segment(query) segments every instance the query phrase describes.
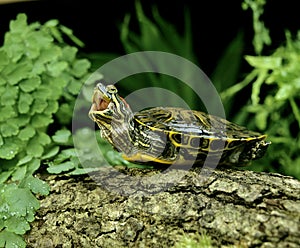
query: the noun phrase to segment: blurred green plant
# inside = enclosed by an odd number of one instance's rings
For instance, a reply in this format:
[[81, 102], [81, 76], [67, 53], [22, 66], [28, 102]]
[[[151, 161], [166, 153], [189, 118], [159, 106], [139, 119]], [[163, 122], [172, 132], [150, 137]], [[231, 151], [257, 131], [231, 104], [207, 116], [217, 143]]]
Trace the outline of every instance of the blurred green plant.
[[253, 16], [253, 23], [255, 34], [253, 43], [257, 56], [245, 56], [246, 61], [254, 68], [244, 80], [221, 93], [223, 100], [228, 98], [237, 97], [238, 92], [248, 84], [252, 84], [251, 102], [242, 108], [242, 111], [235, 117], [243, 123], [247, 123], [247, 126], [254, 128], [267, 133], [272, 143], [265, 157], [259, 162], [255, 163], [251, 169], [269, 171], [274, 171], [293, 176], [300, 179], [300, 158], [299, 154], [300, 148], [300, 112], [299, 108], [300, 100], [300, 68], [299, 64], [300, 58], [300, 30], [294, 38], [289, 31], [286, 31], [286, 42], [269, 55], [260, 55], [265, 45], [271, 45], [271, 39], [269, 36], [269, 32], [260, 19], [265, 1], [259, 0], [245, 0], [243, 4], [244, 9], [252, 8]]
[[[193, 40], [190, 15], [188, 10], [184, 8], [184, 27], [182, 35], [172, 23], [168, 22], [161, 17], [156, 6], [152, 6], [152, 20], [145, 15], [140, 2], [136, 0], [136, 19], [132, 18], [130, 14], [125, 15], [124, 20], [121, 26], [121, 31], [120, 38], [126, 53], [142, 51], [158, 51], [167, 52], [178, 55], [196, 64], [197, 60], [193, 47]], [[186, 102], [189, 108], [197, 110], [206, 110], [199, 96], [184, 82], [180, 81], [176, 78], [161, 74], [148, 73], [135, 75], [123, 80], [121, 83], [122, 88], [125, 89], [125, 93], [142, 88], [155, 87], [164, 88], [174, 93]], [[228, 46], [228, 48], [221, 57], [217, 67], [212, 76], [213, 81], [216, 89], [220, 91], [227, 88], [236, 82], [239, 74], [239, 69], [242, 58], [243, 42], [243, 34], [239, 33]], [[153, 95], [149, 101], [149, 107], [160, 106], [166, 102], [166, 95], [157, 93]], [[156, 61], [156, 66], [160, 68], [168, 67], [168, 69], [174, 67], [174, 71], [178, 70], [178, 64], [167, 64], [163, 61]], [[136, 21], [138, 24], [138, 34], [130, 30], [130, 21]], [[191, 73], [189, 68], [181, 68], [180, 72], [184, 78], [188, 78]], [[175, 97], [170, 99], [172, 106], [183, 107]], [[150, 62], [146, 58], [140, 62], [142, 66]], [[227, 101], [225, 108], [229, 108], [231, 101]], [[228, 61], [229, 57], [231, 61], [231, 65], [228, 69]], [[145, 102], [148, 99], [138, 99]], [[212, 98], [212, 105], [215, 103]]]
[[[160, 16], [157, 7], [153, 6], [152, 11], [153, 21], [144, 14], [141, 3], [136, 0], [136, 20], [138, 24], [139, 33], [131, 32], [130, 23], [132, 18], [130, 14], [126, 14], [120, 28], [120, 38], [126, 53], [131, 53], [141, 51], [157, 51], [174, 53], [187, 59], [195, 63], [196, 59], [192, 46], [192, 33], [189, 13], [185, 8], [184, 13], [185, 19], [184, 29], [184, 33], [180, 34], [172, 24], [167, 22]], [[180, 96], [190, 96], [185, 98], [186, 102], [190, 107], [194, 107], [197, 100], [197, 95], [188, 87], [177, 79], [166, 75], [151, 73], [146, 73], [142, 74], [136, 75], [123, 80], [121, 84], [126, 93], [143, 88], [152, 87], [164, 88]], [[152, 107], [165, 102], [165, 95], [156, 94], [151, 98]], [[157, 61], [155, 65], [162, 69], [165, 66], [171, 67], [171, 64], [166, 65], [163, 61]], [[142, 57], [140, 63], [142, 67], [147, 65], [149, 69], [149, 61], [145, 58]], [[182, 67], [182, 74], [189, 74], [189, 71]], [[175, 107], [178, 103], [175, 98], [172, 103]], [[143, 101], [147, 99], [139, 99]], [[201, 105], [197, 104], [197, 108]]]
[[126, 13], [121, 27], [120, 38], [124, 48], [127, 53], [130, 53], [143, 50], [152, 51], [172, 52], [177, 51], [177, 55], [181, 56], [195, 62], [196, 59], [192, 44], [192, 33], [189, 13], [187, 9], [184, 9], [185, 22], [184, 27], [184, 33], [180, 34], [173, 24], [167, 22], [161, 17], [156, 6], [152, 7], [153, 22], [144, 13], [140, 1], [135, 1], [136, 13], [136, 17], [139, 27], [139, 35], [131, 31], [130, 26], [131, 15]]
[[252, 10], [253, 20], [253, 27], [254, 31], [253, 44], [256, 54], [261, 54], [262, 51], [264, 47], [264, 45], [270, 45], [271, 43], [271, 39], [269, 34], [269, 30], [265, 27], [264, 22], [260, 19], [264, 11], [264, 7], [266, 3], [266, 0], [244, 0], [242, 3], [242, 7], [245, 11], [246, 10], [250, 8]]

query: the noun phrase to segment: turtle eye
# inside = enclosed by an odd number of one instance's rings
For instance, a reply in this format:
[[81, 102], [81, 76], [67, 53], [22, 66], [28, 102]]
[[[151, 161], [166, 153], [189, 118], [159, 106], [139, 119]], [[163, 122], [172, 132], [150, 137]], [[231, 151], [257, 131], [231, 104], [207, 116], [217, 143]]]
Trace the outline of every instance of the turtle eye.
[[116, 94], [118, 92], [117, 88], [113, 85], [108, 85], [107, 88], [107, 92], [110, 94]]
[[105, 91], [105, 87], [102, 83], [98, 83], [95, 88], [95, 90], [100, 90], [101, 92], [105, 92], [106, 90]]

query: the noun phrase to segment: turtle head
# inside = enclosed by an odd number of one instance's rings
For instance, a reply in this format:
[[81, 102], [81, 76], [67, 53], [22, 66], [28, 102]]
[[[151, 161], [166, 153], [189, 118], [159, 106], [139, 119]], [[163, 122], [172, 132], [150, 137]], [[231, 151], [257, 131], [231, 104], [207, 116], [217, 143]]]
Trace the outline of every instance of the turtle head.
[[97, 123], [104, 137], [109, 134], [102, 132], [107, 132], [111, 133], [115, 129], [121, 128], [126, 129], [126, 124], [130, 124], [132, 117], [133, 119], [133, 114], [129, 106], [123, 98], [119, 96], [117, 88], [113, 85], [103, 85], [102, 83], [98, 83], [94, 89], [94, 92], [92, 98], [92, 105], [89, 112], [89, 116], [93, 121]]

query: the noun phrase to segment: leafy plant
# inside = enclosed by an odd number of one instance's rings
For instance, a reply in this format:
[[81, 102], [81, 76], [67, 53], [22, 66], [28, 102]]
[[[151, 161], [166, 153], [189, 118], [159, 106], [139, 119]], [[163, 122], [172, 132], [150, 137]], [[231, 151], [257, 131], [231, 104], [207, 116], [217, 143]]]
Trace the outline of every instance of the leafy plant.
[[0, 247], [4, 247], [5, 243], [7, 247], [25, 247], [24, 241], [18, 236], [23, 234], [31, 228], [28, 222], [33, 221], [35, 212], [39, 207], [39, 202], [32, 193], [36, 194], [47, 195], [49, 192], [49, 188], [47, 184], [39, 179], [29, 175], [18, 185], [16, 183], [4, 184], [0, 186], [1, 193], [0, 202], [1, 209], [0, 210], [1, 226], [2, 231], [0, 233]]
[[4, 46], [0, 48], [1, 58], [1, 80], [0, 84], [2, 113], [0, 121], [1, 139], [1, 147], [0, 158], [7, 160], [16, 159], [19, 163], [21, 157], [23, 162], [25, 157], [30, 162], [33, 158], [42, 157], [46, 148], [51, 142], [51, 138], [46, 132], [49, 125], [54, 122], [54, 117], [56, 117], [58, 122], [62, 124], [69, 123], [72, 115], [72, 108], [75, 97], [78, 93], [81, 86], [83, 77], [87, 75], [87, 70], [91, 64], [85, 59], [76, 59], [77, 48], [61, 44], [54, 44], [54, 39], [59, 37], [58, 21], [51, 21], [42, 26], [38, 22], [27, 26], [25, 14], [21, 14], [10, 25], [10, 31], [5, 36]]
[[64, 126], [70, 123], [74, 102], [84, 79], [88, 76], [88, 70], [91, 63], [86, 59], [77, 59], [78, 48], [63, 43], [63, 36], [67, 36], [78, 45], [83, 45], [72, 33], [70, 29], [59, 24], [57, 20], [52, 20], [42, 25], [38, 23], [27, 24], [27, 18], [25, 14], [18, 14], [17, 19], [10, 22], [10, 31], [5, 34], [4, 44], [0, 49], [0, 106], [1, 110], [0, 123], [0, 188], [1, 192], [0, 201], [0, 246], [12, 247], [16, 245], [24, 247], [24, 242], [16, 236], [25, 233], [29, 228], [29, 224], [34, 218], [34, 214], [39, 205], [34, 195], [38, 194], [45, 195], [49, 193], [49, 187], [39, 179], [32, 176], [45, 160], [53, 157], [62, 152], [62, 143], [70, 145], [70, 131], [66, 130]]
[[[76, 149], [72, 146], [64, 150], [48, 162], [47, 161], [48, 166], [47, 171], [52, 174], [67, 173], [73, 175], [85, 174], [90, 172], [97, 171], [99, 166], [109, 163], [111, 165], [119, 165], [123, 164], [129, 167], [132, 165], [121, 157], [120, 153], [113, 151], [111, 145], [100, 137], [99, 131], [95, 131], [88, 128], [82, 128], [77, 131], [73, 138], [76, 142]], [[98, 146], [92, 143], [85, 141], [93, 139], [92, 138], [97, 137]], [[98, 147], [100, 148], [103, 156], [96, 156]], [[67, 141], [66, 139], [61, 141], [63, 145]], [[83, 162], [85, 166], [84, 166], [80, 163]], [[77, 158], [80, 157], [81, 161]]]
[[[130, 14], [126, 14], [120, 28], [120, 39], [126, 53], [131, 53], [139, 51], [157, 51], [174, 53], [187, 59], [194, 62], [196, 61], [195, 53], [193, 52], [192, 43], [192, 35], [189, 11], [185, 10], [185, 26], [183, 35], [177, 31], [175, 26], [165, 20], [161, 17], [157, 8], [153, 6], [152, 11], [153, 21], [144, 14], [140, 1], [136, 1], [136, 20]], [[122, 81], [121, 84], [125, 94], [142, 88], [152, 87], [165, 88], [185, 99], [188, 105], [192, 108], [199, 107], [199, 104], [196, 105], [197, 99], [197, 95], [184, 84], [177, 79], [166, 75], [150, 73], [145, 73], [130, 77]], [[146, 102], [150, 107], [157, 106], [154, 104], [160, 104], [166, 101], [165, 95], [164, 95], [158, 93], [153, 95], [150, 102]], [[139, 29], [139, 33], [131, 32], [130, 25], [132, 21], [137, 21]], [[165, 65], [163, 61], [157, 61], [155, 66], [160, 66], [161, 69], [165, 66], [171, 67], [173, 65]], [[141, 59], [140, 63], [141, 67], [149, 63], [145, 57], [145, 60]], [[182, 74], [189, 74], [189, 71], [182, 68]], [[172, 105], [175, 106], [179, 103], [174, 98]], [[147, 99], [140, 99], [143, 101], [147, 101]], [[134, 107], [136, 104], [130, 104]]]
[[265, 27], [264, 23], [260, 18], [262, 15], [264, 11], [264, 5], [266, 4], [266, 0], [244, 0], [242, 4], [242, 9], [246, 10], [250, 8], [252, 10], [253, 18], [253, 25], [254, 33], [253, 44], [255, 51], [257, 54], [261, 54], [262, 51], [264, 47], [264, 45], [270, 45], [271, 43], [271, 39], [269, 35], [269, 30]]
[[[243, 111], [237, 116], [240, 120], [248, 123], [248, 125], [259, 130], [267, 133], [272, 143], [264, 159], [260, 164], [265, 165], [253, 167], [258, 170], [264, 170], [275, 171], [294, 176], [300, 179], [300, 158], [299, 154], [300, 146], [300, 112], [299, 108], [300, 98], [300, 68], [299, 64], [300, 58], [300, 30], [294, 38], [289, 31], [286, 31], [286, 42], [279, 47], [272, 53], [268, 55], [245, 56], [246, 60], [253, 68], [244, 81], [228, 89], [222, 93], [223, 99], [232, 97], [248, 84], [252, 84], [251, 104], [244, 106]], [[255, 35], [253, 42], [255, 50], [259, 55], [262, 51], [265, 44], [271, 44], [271, 39], [269, 36], [269, 32], [260, 19], [265, 1], [261, 0], [245, 0], [243, 4], [244, 9], [251, 8], [253, 12], [253, 19]]]
[[[160, 16], [157, 8], [153, 5], [152, 14], [152, 20], [144, 14], [140, 1], [136, 1], [136, 19], [139, 29], [139, 33], [135, 33], [130, 30], [130, 22], [135, 20], [127, 13], [121, 26], [121, 33], [120, 38], [126, 52], [129, 53], [140, 51], [160, 51], [169, 52], [183, 57], [199, 65], [193, 47], [193, 39], [191, 27], [189, 11], [185, 8], [184, 17], [184, 30], [182, 34], [177, 31], [175, 26], [165, 20]], [[169, 90], [184, 99], [191, 109], [200, 110], [205, 110], [201, 100], [189, 87], [176, 79], [162, 74], [157, 75], [152, 73], [146, 73], [141, 75], [128, 78], [120, 82], [124, 90], [131, 91], [139, 88], [156, 87], [165, 88]], [[235, 84], [239, 75], [239, 70], [242, 59], [243, 45], [243, 35], [240, 31], [228, 46], [220, 58], [215, 70], [211, 76], [212, 81], [217, 90], [220, 92]], [[158, 103], [160, 105], [166, 101], [165, 95], [154, 94], [155, 99], [151, 98], [152, 104]], [[225, 111], [230, 113], [231, 100], [229, 98], [224, 104]], [[189, 75], [190, 72], [188, 68], [183, 68], [181, 75]], [[164, 65], [157, 61], [156, 64], [170, 68], [172, 65]], [[178, 102], [175, 98], [171, 106], [177, 106]], [[231, 65], [228, 69], [228, 60], [230, 59]], [[146, 61], [141, 61], [141, 66], [148, 62]], [[177, 66], [174, 70], [178, 70]], [[214, 104], [213, 99], [211, 104]]]

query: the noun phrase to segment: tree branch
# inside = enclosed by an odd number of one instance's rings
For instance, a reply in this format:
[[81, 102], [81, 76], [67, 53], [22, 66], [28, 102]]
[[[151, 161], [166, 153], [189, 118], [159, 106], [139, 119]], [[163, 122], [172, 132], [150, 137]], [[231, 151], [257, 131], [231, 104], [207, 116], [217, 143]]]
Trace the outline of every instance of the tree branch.
[[[205, 233], [210, 236], [214, 247], [233, 244], [248, 247], [260, 246], [265, 247], [300, 247], [300, 182], [293, 178], [276, 174], [234, 170], [230, 169], [202, 170], [197, 168], [187, 171], [179, 170], [172, 170], [167, 173], [161, 173], [157, 170], [128, 169], [123, 167], [114, 167], [89, 176], [72, 177], [51, 175], [44, 178], [51, 186], [51, 193], [48, 197], [41, 199], [41, 206], [36, 219], [32, 224], [32, 230], [25, 236], [29, 247], [55, 247], [65, 245], [65, 247], [172, 247], [186, 234]], [[170, 183], [174, 179], [174, 184]]]

